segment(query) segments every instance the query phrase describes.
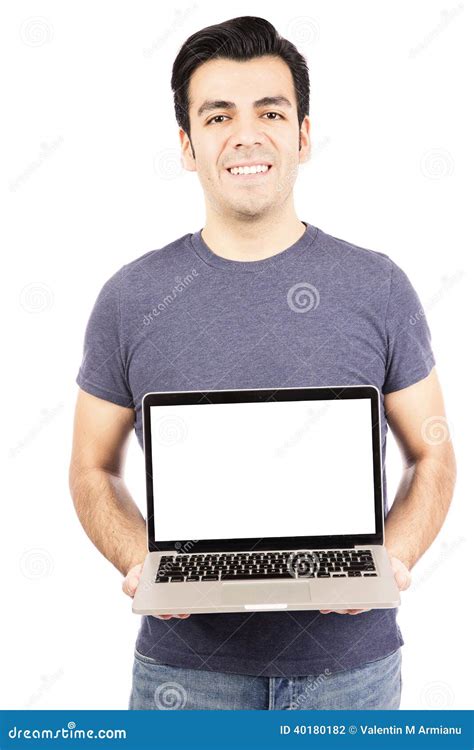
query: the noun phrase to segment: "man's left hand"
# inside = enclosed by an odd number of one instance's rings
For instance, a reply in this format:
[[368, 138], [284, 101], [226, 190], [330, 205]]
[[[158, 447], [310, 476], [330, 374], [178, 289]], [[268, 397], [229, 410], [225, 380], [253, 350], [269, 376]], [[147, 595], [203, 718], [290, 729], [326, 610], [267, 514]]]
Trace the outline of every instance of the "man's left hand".
[[[393, 556], [390, 556], [390, 561], [397, 585], [400, 591], [406, 590], [411, 585], [411, 576], [410, 572], [404, 563], [399, 559]], [[355, 615], [363, 612], [370, 611], [370, 609], [342, 609], [340, 610], [320, 610], [321, 614], [327, 614], [333, 612], [340, 614], [346, 614]]]

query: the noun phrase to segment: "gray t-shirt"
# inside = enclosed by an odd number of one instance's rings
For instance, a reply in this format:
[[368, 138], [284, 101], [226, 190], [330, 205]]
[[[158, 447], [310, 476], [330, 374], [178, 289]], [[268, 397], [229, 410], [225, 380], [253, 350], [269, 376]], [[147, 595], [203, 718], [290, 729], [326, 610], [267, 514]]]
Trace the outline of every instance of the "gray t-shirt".
[[[385, 254], [355, 246], [304, 222], [307, 230], [296, 243], [268, 259], [246, 262], [221, 258], [206, 245], [199, 231], [184, 236], [123, 266], [102, 287], [89, 319], [85, 336], [83, 360], [76, 381], [82, 389], [98, 397], [135, 410], [135, 432], [142, 448], [141, 397], [149, 391], [198, 390], [373, 384], [382, 392], [382, 455], [385, 462], [387, 424], [383, 407], [383, 395], [409, 386], [426, 377], [434, 365], [430, 331], [419, 298], [404, 271]], [[388, 655], [404, 643], [396, 621], [397, 610], [373, 610], [354, 616], [305, 611], [215, 614], [198, 614], [180, 621], [143, 616], [136, 643], [137, 650], [159, 662], [182, 667], [265, 676], [299, 676], [354, 668]], [[383, 476], [385, 516], [387, 512], [385, 468]]]

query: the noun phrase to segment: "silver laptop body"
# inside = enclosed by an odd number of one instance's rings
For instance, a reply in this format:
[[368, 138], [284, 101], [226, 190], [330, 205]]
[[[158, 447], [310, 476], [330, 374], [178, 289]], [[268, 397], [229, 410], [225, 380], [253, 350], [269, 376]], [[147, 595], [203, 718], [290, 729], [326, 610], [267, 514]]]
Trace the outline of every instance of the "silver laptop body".
[[329, 609], [392, 608], [400, 605], [400, 596], [384, 544], [384, 528], [379, 391], [374, 385], [321, 387], [246, 389], [146, 393], [142, 401], [147, 490], [147, 518], [148, 552], [131, 610], [137, 614], [167, 614]]

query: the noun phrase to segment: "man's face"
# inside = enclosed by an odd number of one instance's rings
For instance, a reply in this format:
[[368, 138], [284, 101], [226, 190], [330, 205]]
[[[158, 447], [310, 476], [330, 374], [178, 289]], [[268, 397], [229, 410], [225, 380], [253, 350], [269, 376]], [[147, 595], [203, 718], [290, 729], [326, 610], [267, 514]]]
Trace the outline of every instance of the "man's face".
[[[305, 117], [300, 131], [297, 115], [297, 105], [291, 71], [282, 58], [267, 56], [245, 61], [236, 61], [224, 59], [210, 60], [199, 67], [192, 76], [189, 86], [191, 140], [195, 155], [194, 160], [188, 136], [180, 128], [183, 162], [186, 169], [197, 172], [207, 200], [217, 212], [234, 216], [254, 218], [274, 211], [285, 202], [292, 191], [300, 163], [308, 160], [310, 153], [309, 118]], [[231, 174], [229, 168], [250, 163], [254, 165], [268, 165], [268, 170], [252, 174]]]

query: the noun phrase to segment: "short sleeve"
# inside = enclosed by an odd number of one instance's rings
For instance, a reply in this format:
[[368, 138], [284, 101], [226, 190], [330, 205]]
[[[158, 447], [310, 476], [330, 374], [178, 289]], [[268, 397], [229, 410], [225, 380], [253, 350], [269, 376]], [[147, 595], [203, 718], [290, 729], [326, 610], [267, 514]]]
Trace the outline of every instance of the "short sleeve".
[[92, 310], [87, 324], [84, 338], [82, 362], [75, 382], [85, 391], [98, 397], [126, 407], [133, 407], [133, 399], [127, 379], [123, 356], [121, 336], [120, 287], [121, 269], [105, 283], [99, 293]]
[[418, 295], [404, 271], [392, 261], [391, 283], [385, 321], [387, 343], [385, 377], [383, 388], [384, 394], [405, 388], [428, 376], [435, 364], [435, 360], [431, 344], [431, 334], [427, 319]]

